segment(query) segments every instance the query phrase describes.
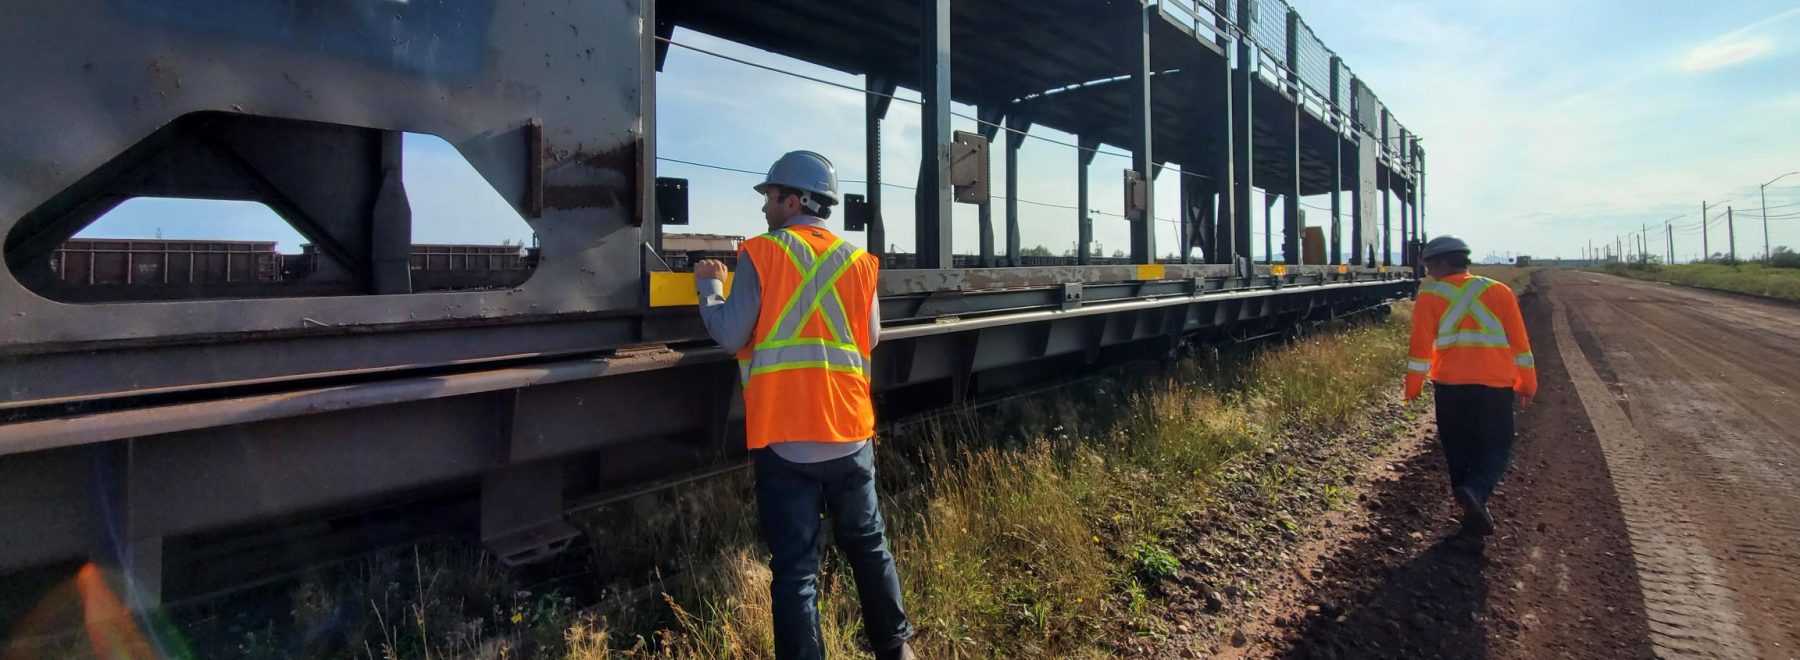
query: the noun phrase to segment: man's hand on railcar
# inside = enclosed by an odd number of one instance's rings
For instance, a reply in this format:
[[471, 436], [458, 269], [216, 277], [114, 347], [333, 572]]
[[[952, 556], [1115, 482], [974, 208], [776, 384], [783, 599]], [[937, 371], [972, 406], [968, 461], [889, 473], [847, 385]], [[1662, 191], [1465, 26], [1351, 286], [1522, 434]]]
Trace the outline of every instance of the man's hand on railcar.
[[694, 264], [694, 274], [697, 279], [705, 279], [724, 280], [728, 273], [728, 269], [726, 265], [719, 260], [707, 259]]

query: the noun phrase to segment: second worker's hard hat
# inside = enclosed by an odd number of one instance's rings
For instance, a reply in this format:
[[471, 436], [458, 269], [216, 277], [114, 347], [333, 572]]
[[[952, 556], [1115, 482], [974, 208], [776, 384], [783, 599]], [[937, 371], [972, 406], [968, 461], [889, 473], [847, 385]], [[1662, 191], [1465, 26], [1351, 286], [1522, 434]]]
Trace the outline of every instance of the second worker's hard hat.
[[838, 193], [835, 169], [829, 160], [814, 151], [793, 151], [783, 155], [771, 166], [764, 181], [753, 187], [759, 193], [763, 193], [767, 187], [777, 185], [800, 190], [810, 194], [813, 200], [825, 205], [837, 205], [840, 200]]
[[1458, 252], [1467, 253], [1471, 252], [1469, 246], [1461, 239], [1451, 235], [1443, 235], [1432, 239], [1426, 243], [1421, 254], [1421, 259], [1428, 260], [1436, 257]]

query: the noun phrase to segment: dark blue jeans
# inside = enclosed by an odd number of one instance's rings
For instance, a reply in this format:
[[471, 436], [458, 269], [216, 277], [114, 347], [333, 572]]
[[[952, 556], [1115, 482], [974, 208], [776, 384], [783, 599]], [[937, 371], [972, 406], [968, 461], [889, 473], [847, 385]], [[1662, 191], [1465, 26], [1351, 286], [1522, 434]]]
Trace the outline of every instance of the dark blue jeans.
[[823, 514], [829, 511], [836, 543], [852, 567], [870, 646], [878, 653], [899, 648], [914, 632], [903, 609], [902, 594], [892, 554], [887, 547], [883, 520], [877, 503], [872, 443], [853, 455], [818, 463], [790, 463], [767, 449], [751, 451], [755, 472], [757, 507], [763, 536], [771, 551], [771, 595], [776, 656], [783, 660], [812, 660], [824, 657], [816, 596]]
[[1515, 394], [1512, 389], [1475, 385], [1436, 384], [1435, 389], [1435, 403], [1440, 441], [1445, 455], [1452, 488], [1468, 487], [1485, 504], [1509, 466], [1515, 436], [1513, 407]]

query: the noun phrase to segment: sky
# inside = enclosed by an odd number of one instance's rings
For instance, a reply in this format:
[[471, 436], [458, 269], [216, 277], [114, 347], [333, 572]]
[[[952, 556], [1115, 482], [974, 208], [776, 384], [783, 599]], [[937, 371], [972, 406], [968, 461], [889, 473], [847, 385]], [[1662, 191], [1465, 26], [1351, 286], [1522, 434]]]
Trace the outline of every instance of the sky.
[[[1672, 227], [1678, 261], [1701, 254], [1701, 203], [1728, 204], [1734, 210], [1740, 255], [1762, 250], [1757, 185], [1800, 166], [1800, 3], [1741, 0], [1724, 3], [1605, 0], [1292, 0], [1312, 30], [1374, 89], [1399, 121], [1421, 136], [1427, 154], [1426, 231], [1457, 234], [1474, 245], [1477, 257], [1579, 257], [1589, 240], [1600, 246], [1650, 225], [1650, 252], [1662, 255], [1665, 223]], [[672, 48], [658, 84], [659, 175], [690, 178], [692, 226], [671, 230], [747, 235], [761, 231], [760, 198], [749, 190], [757, 173], [788, 149], [812, 149], [833, 159], [846, 193], [864, 193], [863, 93], [862, 79], [680, 29], [674, 39], [688, 46], [821, 79], [824, 83], [774, 72], [682, 47]], [[430, 136], [407, 136], [406, 181], [414, 212], [415, 242], [491, 242], [529, 240], [529, 228], [447, 143]], [[140, 199], [126, 203], [81, 235], [278, 240], [291, 252], [301, 239], [263, 207], [251, 203]], [[1075, 189], [1076, 153], [1073, 136], [1035, 127], [1020, 153], [1022, 245], [1069, 251], [1076, 234]], [[1128, 248], [1128, 226], [1119, 216], [1126, 148], [1107, 144], [1090, 170], [1095, 236], [1105, 254]], [[887, 184], [911, 185], [918, 172], [918, 94], [903, 89], [883, 125], [882, 167]], [[1772, 244], [1800, 246], [1800, 178], [1798, 173], [1767, 188]], [[1173, 250], [1179, 173], [1173, 168], [1157, 180], [1157, 252]], [[889, 187], [885, 196], [889, 243], [912, 250], [912, 191]], [[977, 209], [956, 204], [953, 239], [958, 253], [975, 251]], [[1721, 207], [1707, 231], [1713, 252], [1724, 251], [1728, 232]], [[991, 173], [997, 195], [1005, 173], [1001, 149], [993, 151]], [[958, 117], [953, 128], [973, 131], [974, 121]], [[996, 231], [1004, 212], [995, 201]]]
[[[1293, 0], [1293, 4], [1320, 37], [1373, 86], [1400, 120], [1420, 133], [1428, 156], [1426, 218], [1428, 233], [1453, 232], [1472, 242], [1478, 257], [1490, 252], [1577, 258], [1588, 240], [1601, 244], [1649, 223], [1651, 254], [1661, 254], [1666, 236], [1659, 227], [1672, 219], [1678, 261], [1701, 254], [1701, 204], [1725, 202], [1735, 211], [1740, 256], [1762, 247], [1757, 186], [1800, 166], [1800, 3], [1751, 0], [1711, 3], [1629, 0], [1411, 0], [1407, 1]], [[1800, 248], [1800, 206], [1776, 207], [1800, 202], [1800, 174], [1768, 187], [1771, 242]], [[1728, 232], [1722, 207], [1709, 232], [1712, 251], [1722, 251]]]

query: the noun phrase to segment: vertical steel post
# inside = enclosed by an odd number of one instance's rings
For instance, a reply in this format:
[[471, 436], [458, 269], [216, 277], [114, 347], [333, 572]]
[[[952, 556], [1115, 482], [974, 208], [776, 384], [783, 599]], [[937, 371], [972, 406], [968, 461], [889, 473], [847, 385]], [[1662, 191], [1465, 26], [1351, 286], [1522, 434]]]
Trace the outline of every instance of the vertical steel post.
[[1224, 56], [1220, 59], [1223, 98], [1225, 99], [1222, 125], [1216, 126], [1223, 138], [1223, 148], [1213, 170], [1217, 177], [1215, 184], [1217, 195], [1216, 206], [1209, 248], [1206, 255], [1207, 263], [1216, 264], [1234, 263], [1237, 252], [1236, 228], [1238, 199], [1235, 188], [1239, 174], [1235, 166], [1236, 143], [1235, 124], [1235, 107], [1231, 52], [1230, 21], [1227, 15], [1225, 0], [1215, 0], [1217, 11], [1215, 17], [1215, 40]]
[[1188, 256], [1191, 252], [1189, 236], [1194, 195], [1185, 164], [1178, 179], [1178, 188], [1177, 239], [1177, 263], [1189, 263]]
[[872, 74], [865, 77], [865, 88], [869, 93], [865, 94], [865, 165], [868, 181], [865, 196], [869, 207], [870, 215], [867, 233], [868, 251], [879, 258], [887, 253], [887, 249], [882, 200], [881, 149], [881, 125], [896, 89], [892, 76]]
[[[995, 257], [995, 238], [990, 195], [990, 201], [981, 203], [978, 207], [978, 255], [977, 266], [982, 267], [993, 267], [997, 265]], [[992, 145], [999, 132], [1004, 113], [998, 105], [983, 105], [977, 109], [977, 132]], [[1007, 192], [1009, 209], [1012, 204], [1013, 189], [1008, 188]], [[1013, 164], [1008, 160], [1009, 167]]]
[[1381, 184], [1378, 188], [1382, 204], [1381, 212], [1382, 218], [1381, 238], [1382, 246], [1382, 265], [1393, 266], [1392, 253], [1392, 216], [1391, 207], [1393, 172], [1391, 164], [1386, 167], [1386, 175], [1381, 175], [1383, 168], [1381, 161], [1385, 159], [1389, 141], [1389, 114], [1384, 107], [1380, 117], [1380, 136], [1379, 155], [1376, 170], [1381, 177]]
[[[1396, 202], [1399, 207], [1400, 222], [1401, 226], [1400, 233], [1400, 266], [1410, 266], [1411, 243], [1413, 239], [1412, 216], [1410, 207], [1411, 191], [1411, 182], [1403, 176], [1398, 177], [1401, 187], [1396, 196]], [[1408, 172], [1407, 134], [1405, 129], [1401, 129], [1399, 142], [1399, 161], [1402, 173]]]
[[1355, 182], [1352, 186], [1351, 209], [1351, 252], [1349, 264], [1368, 267], [1368, 252], [1365, 248], [1367, 238], [1364, 225], [1370, 220], [1365, 212], [1364, 177], [1369, 174], [1363, 171], [1363, 159], [1365, 146], [1369, 136], [1357, 128], [1360, 124], [1359, 114], [1361, 107], [1360, 92], [1362, 84], [1360, 79], [1353, 77], [1350, 84], [1351, 94], [1350, 132], [1356, 139], [1357, 157], [1353, 173]]
[[1130, 224], [1132, 262], [1140, 264], [1154, 263], [1156, 258], [1154, 247], [1155, 198], [1152, 171], [1154, 160], [1152, 150], [1152, 108], [1150, 67], [1150, 12], [1161, 10], [1146, 4], [1134, 8], [1135, 15], [1129, 23], [1128, 30], [1134, 46], [1129, 47], [1133, 149], [1132, 154], [1132, 167], [1145, 183], [1145, 209], [1141, 218], [1134, 219]]
[[[1251, 192], [1254, 184], [1254, 150], [1252, 128], [1253, 93], [1255, 89], [1255, 53], [1247, 32], [1239, 32], [1236, 36], [1236, 68], [1227, 72], [1227, 77], [1231, 82], [1230, 98], [1232, 190], [1233, 202], [1231, 220], [1235, 258], [1249, 257], [1253, 252]], [[1235, 20], [1240, 30], [1247, 30], [1251, 22], [1252, 6], [1250, 0], [1238, 0]]]
[[1006, 264], [1015, 267], [1022, 266], [1018, 189], [1019, 151], [1031, 126], [1030, 120], [1024, 117], [1021, 108], [1015, 106], [1006, 116], [1007, 133], [1006, 168]]
[[1092, 221], [1089, 208], [1089, 173], [1099, 145], [1098, 138], [1087, 134], [1078, 135], [1078, 237], [1077, 256], [1079, 265], [1091, 265]]
[[921, 163], [916, 220], [916, 268], [948, 268], [954, 265], [952, 238], [952, 189], [948, 174], [951, 138], [950, 60], [951, 56], [950, 0], [920, 0], [921, 18], [920, 42], [922, 111], [921, 120]]
[[1413, 213], [1413, 245], [1409, 245], [1406, 249], [1413, 259], [1413, 266], [1425, 266], [1418, 259], [1418, 254], [1426, 245], [1426, 210], [1418, 204], [1418, 187], [1424, 184], [1424, 178], [1418, 175], [1418, 170], [1416, 166], [1413, 170], [1413, 181], [1406, 191], [1411, 199], [1408, 203], [1409, 207]]
[[1289, 192], [1284, 201], [1283, 245], [1284, 257], [1283, 261], [1288, 264], [1301, 264], [1300, 240], [1303, 229], [1300, 224], [1300, 133], [1303, 93], [1298, 74], [1298, 40], [1299, 14], [1290, 7], [1286, 17], [1286, 76], [1287, 86], [1292, 95], [1292, 116], [1290, 176], [1286, 182]]
[[1343, 170], [1342, 163], [1344, 114], [1341, 110], [1341, 100], [1339, 90], [1341, 83], [1341, 59], [1334, 55], [1330, 61], [1330, 122], [1333, 128], [1333, 177], [1330, 189], [1330, 219], [1331, 233], [1329, 245], [1331, 253], [1327, 263], [1334, 265], [1342, 264], [1341, 190], [1343, 183]]
[[1426, 173], [1425, 158], [1423, 152], [1418, 149], [1415, 137], [1415, 153], [1419, 183], [1418, 198], [1418, 218], [1419, 240], [1426, 241], [1428, 234], [1424, 223], [1426, 191]]

